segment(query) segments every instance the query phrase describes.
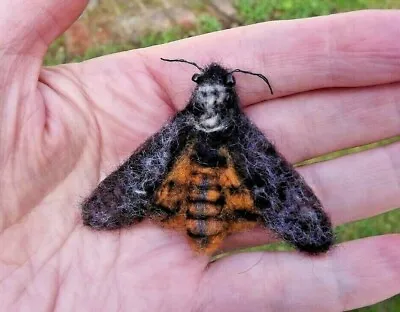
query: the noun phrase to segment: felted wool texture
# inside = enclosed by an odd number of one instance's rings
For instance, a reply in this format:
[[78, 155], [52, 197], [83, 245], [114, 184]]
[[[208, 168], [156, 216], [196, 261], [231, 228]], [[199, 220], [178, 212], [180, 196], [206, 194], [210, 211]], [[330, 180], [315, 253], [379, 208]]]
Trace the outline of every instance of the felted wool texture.
[[187, 135], [187, 131], [186, 118], [179, 114], [167, 124], [157, 133], [151, 137], [124, 163], [115, 171], [103, 180], [90, 196], [84, 202], [82, 206], [82, 215], [84, 224], [97, 229], [114, 229], [134, 223], [143, 219], [147, 214], [154, 192], [161, 183], [168, 170], [182, 148], [181, 144], [185, 139]]
[[253, 194], [256, 206], [262, 215], [265, 225], [275, 232], [282, 238], [295, 246], [300, 250], [311, 253], [317, 253], [327, 251], [334, 241], [333, 232], [331, 223], [319, 200], [297, 171], [279, 154], [271, 143], [267, 141], [263, 134], [242, 114], [237, 121], [238, 128], [236, 141], [229, 144], [233, 157], [238, 169], [246, 184]]
[[162, 213], [157, 213], [157, 219], [163, 226], [184, 232], [188, 235], [191, 245], [195, 251], [210, 254], [214, 253], [227, 235], [236, 232], [254, 228], [261, 217], [255, 209], [250, 191], [242, 185], [241, 180], [238, 176], [228, 152], [224, 147], [220, 149], [212, 162], [205, 162], [205, 158], [199, 161], [198, 149], [190, 146], [182, 155], [175, 164], [157, 192], [155, 202], [155, 209]]
[[[150, 138], [123, 164], [100, 184], [82, 205], [83, 223], [96, 229], [115, 229], [138, 222], [144, 218], [149, 218], [161, 225], [181, 232], [186, 235], [193, 250], [210, 254], [216, 252], [225, 237], [234, 232], [248, 230], [259, 224], [268, 227], [280, 237], [302, 251], [313, 254], [327, 251], [333, 243], [334, 237], [331, 223], [317, 197], [303, 179], [247, 117], [240, 110], [233, 74], [236, 70], [230, 72], [219, 64], [212, 63], [205, 68], [198, 73], [191, 79], [197, 84], [185, 109], [180, 112], [156, 134]], [[267, 79], [256, 73], [268, 83]]]

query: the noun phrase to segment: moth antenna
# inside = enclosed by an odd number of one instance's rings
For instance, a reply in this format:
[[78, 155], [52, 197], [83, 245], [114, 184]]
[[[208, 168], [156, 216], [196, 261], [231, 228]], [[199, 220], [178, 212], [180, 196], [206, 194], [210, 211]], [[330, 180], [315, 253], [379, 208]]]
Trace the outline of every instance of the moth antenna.
[[271, 86], [267, 78], [263, 75], [258, 73], [254, 73], [252, 72], [239, 69], [236, 69], [232, 71], [229, 73], [239, 72], [252, 75], [257, 76], [263, 80], [268, 86], [270, 90], [271, 94], [273, 94], [273, 91]]
[[161, 60], [169, 62], [179, 62], [186, 63], [192, 65], [196, 67], [201, 71], [203, 71], [205, 70], [196, 64], [197, 63], [192, 62], [182, 59], [172, 59], [160, 58]]

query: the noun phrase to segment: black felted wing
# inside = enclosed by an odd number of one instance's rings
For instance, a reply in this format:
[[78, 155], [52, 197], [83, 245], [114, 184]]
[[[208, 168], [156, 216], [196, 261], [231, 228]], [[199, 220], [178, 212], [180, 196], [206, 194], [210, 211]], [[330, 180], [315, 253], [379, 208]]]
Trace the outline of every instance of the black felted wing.
[[237, 170], [243, 179], [245, 184], [252, 191], [256, 208], [262, 216], [266, 226], [275, 232], [283, 239], [292, 244], [300, 250], [311, 253], [326, 252], [332, 244], [334, 239], [331, 223], [320, 202], [311, 189], [300, 175], [276, 150], [272, 144], [266, 140], [265, 136], [261, 132], [243, 113], [237, 117], [236, 124], [235, 139], [230, 143], [229, 148]]
[[168, 172], [177, 156], [185, 146], [189, 129], [188, 130], [183, 113], [178, 113], [171, 122], [166, 125], [158, 132], [151, 137], [113, 173], [103, 180], [90, 196], [84, 202], [82, 206], [82, 215], [84, 224], [97, 229], [113, 229], [128, 225], [139, 221], [145, 217], [156, 190]]

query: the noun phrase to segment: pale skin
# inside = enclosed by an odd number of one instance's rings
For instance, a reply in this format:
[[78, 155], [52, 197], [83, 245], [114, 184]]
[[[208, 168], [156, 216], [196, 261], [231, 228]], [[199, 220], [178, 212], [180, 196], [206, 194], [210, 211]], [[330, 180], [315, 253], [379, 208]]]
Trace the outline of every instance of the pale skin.
[[[312, 257], [294, 252], [260, 252], [232, 255], [210, 264], [207, 257], [194, 255], [181, 235], [161, 229], [147, 221], [131, 228], [112, 232], [99, 232], [83, 227], [80, 219], [79, 204], [106, 174], [110, 172], [178, 110], [184, 107], [193, 85], [190, 79], [196, 68], [187, 65], [160, 62], [160, 57], [189, 59], [203, 65], [211, 61], [222, 61], [226, 66], [261, 72], [268, 77], [275, 91], [272, 97], [263, 81], [252, 76], [237, 74], [238, 91], [246, 112], [292, 163], [340, 149], [369, 143], [400, 134], [400, 11], [367, 11], [312, 19], [261, 24], [208, 35], [161, 46], [102, 57], [85, 63], [43, 68], [41, 64], [48, 45], [76, 19], [86, 4], [83, 0], [1, 0], [0, 8], [0, 311], [322, 311], [342, 311], [369, 305], [400, 293], [400, 235], [395, 233], [339, 244], [326, 255]], [[336, 225], [376, 215], [400, 206], [400, 142], [388, 146], [300, 168], [300, 172], [314, 189]], [[272, 242], [266, 231], [258, 230], [230, 237], [223, 246], [223, 251]]]

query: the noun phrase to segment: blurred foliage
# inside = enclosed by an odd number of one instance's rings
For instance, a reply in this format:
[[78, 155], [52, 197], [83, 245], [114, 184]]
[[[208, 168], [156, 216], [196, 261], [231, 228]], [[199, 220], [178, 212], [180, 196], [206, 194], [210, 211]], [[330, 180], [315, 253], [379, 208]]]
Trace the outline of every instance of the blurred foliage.
[[236, 7], [238, 11], [238, 15], [245, 24], [250, 24], [270, 20], [290, 19], [308, 17], [325, 15], [334, 13], [368, 8], [367, 1], [363, 0], [354, 0], [350, 1], [344, 0], [337, 0], [335, 1], [329, 0], [322, 1], [316, 0], [238, 0], [236, 2]]
[[61, 36], [53, 42], [50, 46], [44, 59], [44, 64], [47, 65], [55, 65], [59, 64], [66, 63], [66, 54], [64, 42], [64, 36]]
[[[322, 1], [316, 0], [234, 0], [235, 5], [237, 12], [237, 17], [241, 24], [251, 24], [259, 22], [271, 20], [290, 19], [324, 15], [341, 12], [371, 8], [400, 8], [400, 0], [326, 0]], [[166, 43], [196, 35], [217, 31], [223, 29], [222, 23], [214, 16], [207, 14], [200, 14], [194, 29], [187, 29], [176, 26], [161, 32], [151, 32], [138, 39], [138, 42], [132, 42], [116, 43], [92, 46], [84, 55], [80, 56], [69, 57], [66, 51], [63, 35], [50, 46], [44, 61], [44, 65], [54, 65], [62, 63], [74, 62], [78, 62], [95, 57], [136, 48], [148, 47], [154, 45]], [[116, 4], [113, 2], [112, 6], [104, 8], [105, 14], [116, 11], [122, 11], [124, 8], [115, 8]], [[204, 2], [195, 2], [195, 6], [196, 10], [204, 9]]]
[[139, 39], [139, 46], [137, 47], [146, 47], [154, 45], [166, 43], [185, 38], [186, 37], [185, 32], [184, 30], [178, 27], [174, 27], [172, 28], [167, 30], [163, 32], [158, 32], [150, 33], [147, 35]]
[[215, 17], [207, 14], [204, 14], [200, 15], [198, 20], [196, 30], [196, 34], [204, 34], [224, 29], [223, 28], [223, 27], [219, 20]]
[[[381, 9], [388, 8], [400, 8], [400, 0], [326, 0], [322, 1], [316, 0], [235, 0], [235, 5], [237, 12], [237, 17], [241, 24], [251, 24], [264, 21], [273, 20], [290, 19], [323, 15], [341, 12], [371, 8]], [[91, 47], [83, 56], [68, 58], [65, 49], [63, 36], [56, 40], [50, 47], [45, 59], [45, 65], [53, 65], [68, 62], [76, 62], [107, 54], [165, 43], [200, 34], [221, 30], [223, 26], [217, 18], [208, 14], [200, 14], [194, 29], [189, 30], [178, 27], [174, 27], [158, 33], [149, 33], [141, 38], [136, 43], [128, 42], [120, 44], [111, 44]], [[400, 208], [382, 215], [340, 226], [336, 229], [339, 242], [388, 233], [400, 233]], [[367, 145], [335, 152], [303, 162], [296, 165], [305, 165], [320, 161], [324, 161], [383, 145], [390, 144], [400, 139], [398, 137]], [[373, 306], [354, 311], [371, 312], [395, 312], [400, 311], [400, 295]], [[244, 251], [276, 251], [291, 250], [291, 247], [283, 243], [277, 243], [248, 249]], [[202, 6], [198, 5], [197, 10], [201, 10]], [[110, 10], [117, 10], [113, 6]]]

